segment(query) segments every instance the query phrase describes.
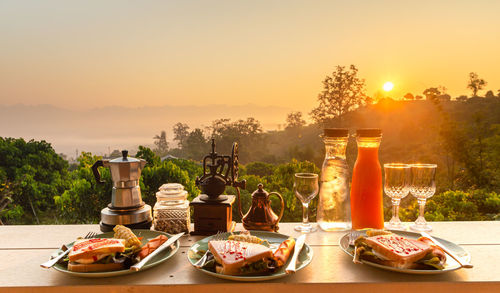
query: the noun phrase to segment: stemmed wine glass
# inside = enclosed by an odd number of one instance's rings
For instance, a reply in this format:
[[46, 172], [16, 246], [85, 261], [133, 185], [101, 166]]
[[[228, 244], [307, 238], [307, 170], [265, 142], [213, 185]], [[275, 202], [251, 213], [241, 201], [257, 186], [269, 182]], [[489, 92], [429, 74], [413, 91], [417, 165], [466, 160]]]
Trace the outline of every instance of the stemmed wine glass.
[[417, 200], [419, 205], [419, 215], [414, 224], [410, 226], [410, 229], [416, 231], [432, 231], [432, 228], [427, 223], [424, 217], [424, 211], [426, 200], [434, 195], [436, 189], [435, 182], [435, 176], [437, 165], [435, 164], [412, 164], [411, 167], [412, 180], [411, 182], [410, 191]]
[[317, 195], [319, 190], [318, 179], [318, 175], [313, 173], [296, 173], [294, 179], [294, 190], [295, 194], [299, 199], [302, 203], [303, 209], [303, 221], [301, 225], [295, 227], [295, 230], [304, 233], [308, 233], [316, 231], [316, 227], [312, 226], [309, 222], [308, 217], [308, 206], [311, 200]]
[[390, 221], [384, 226], [389, 229], [404, 230], [405, 228], [399, 218], [399, 207], [401, 199], [407, 196], [410, 190], [410, 186], [411, 166], [407, 164], [393, 163], [384, 164], [384, 171], [385, 175], [384, 190], [387, 196], [391, 197], [392, 205], [393, 215]]

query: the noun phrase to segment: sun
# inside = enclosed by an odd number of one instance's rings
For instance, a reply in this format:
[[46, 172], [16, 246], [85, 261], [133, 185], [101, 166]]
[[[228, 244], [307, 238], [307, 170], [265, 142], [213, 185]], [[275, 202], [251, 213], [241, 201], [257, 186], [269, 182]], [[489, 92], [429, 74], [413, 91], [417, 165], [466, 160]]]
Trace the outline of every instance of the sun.
[[389, 82], [384, 83], [383, 87], [384, 91], [388, 92], [392, 90], [394, 86], [392, 82], [388, 81]]

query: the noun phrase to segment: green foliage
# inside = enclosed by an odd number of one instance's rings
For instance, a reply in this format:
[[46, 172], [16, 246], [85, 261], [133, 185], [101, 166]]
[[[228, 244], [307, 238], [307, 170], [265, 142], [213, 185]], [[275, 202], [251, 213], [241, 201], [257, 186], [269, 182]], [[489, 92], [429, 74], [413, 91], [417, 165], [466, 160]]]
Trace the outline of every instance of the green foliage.
[[91, 167], [100, 157], [87, 152], [82, 152], [78, 159], [78, 168], [71, 173], [71, 183], [70, 188], [65, 191], [59, 196], [55, 196], [54, 200], [57, 207], [60, 221], [64, 223], [98, 223], [101, 209], [105, 207], [109, 202], [111, 197], [112, 187], [111, 175], [108, 168], [100, 168], [101, 178], [105, 183], [101, 184], [96, 182], [92, 172]]
[[53, 150], [50, 144], [44, 141], [39, 142], [32, 140], [27, 143], [24, 139], [4, 138], [0, 138], [0, 178], [6, 191], [13, 200], [0, 215], [5, 223], [43, 223], [46, 216], [50, 217], [54, 222], [53, 213], [54, 207], [52, 197], [61, 193], [68, 187], [68, 163]]
[[192, 161], [193, 160], [179, 159], [171, 159], [168, 161], [170, 161], [180, 168], [181, 170], [186, 171], [190, 179], [194, 182], [196, 178], [196, 177], [204, 175], [203, 174], [203, 169], [202, 165], [198, 162]]
[[268, 176], [274, 173], [275, 168], [276, 167], [272, 164], [261, 162], [254, 162], [246, 165], [246, 172], [248, 175], [267, 176]]
[[[500, 219], [500, 194], [493, 192], [489, 192], [482, 189], [477, 190], [463, 191], [448, 191], [435, 195], [427, 201], [425, 215], [427, 221], [469, 221], [496, 220]], [[408, 207], [400, 210], [400, 217], [402, 221], [413, 221], [417, 218], [418, 210], [418, 205], [415, 199]], [[386, 213], [386, 220], [388, 215]]]
[[135, 156], [137, 158], [141, 158], [147, 161], [147, 164], [150, 166], [155, 166], [161, 163], [161, 158], [154, 153], [151, 149], [143, 146], [139, 146], [138, 151]]

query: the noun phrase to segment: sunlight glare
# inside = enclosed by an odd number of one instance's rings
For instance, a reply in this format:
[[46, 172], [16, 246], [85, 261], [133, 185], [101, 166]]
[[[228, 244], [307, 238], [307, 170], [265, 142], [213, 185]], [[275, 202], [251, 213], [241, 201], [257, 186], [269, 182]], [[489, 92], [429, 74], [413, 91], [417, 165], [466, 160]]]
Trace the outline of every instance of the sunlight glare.
[[388, 81], [389, 82], [386, 82], [383, 86], [384, 91], [388, 92], [392, 90], [394, 86], [392, 82]]

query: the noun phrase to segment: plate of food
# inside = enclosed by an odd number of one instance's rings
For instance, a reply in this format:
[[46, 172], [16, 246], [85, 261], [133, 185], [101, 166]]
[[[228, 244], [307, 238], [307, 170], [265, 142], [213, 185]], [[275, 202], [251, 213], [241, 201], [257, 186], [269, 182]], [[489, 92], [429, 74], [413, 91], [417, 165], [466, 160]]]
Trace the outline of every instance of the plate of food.
[[[345, 234], [340, 240], [340, 246], [343, 251], [353, 258], [354, 264], [364, 264], [392, 271], [413, 274], [438, 274], [453, 271], [461, 268], [462, 266], [429, 238], [423, 237], [418, 233], [405, 231], [367, 230], [358, 237], [352, 241], [350, 233]], [[434, 238], [465, 262], [470, 262], [471, 256], [465, 249], [449, 241], [436, 237]]]
[[[67, 256], [53, 267], [58, 271], [76, 276], [94, 278], [108, 277], [129, 274], [138, 271], [131, 270], [130, 267], [146, 257], [167, 240], [171, 235], [161, 232], [148, 230], [133, 230], [117, 224], [113, 232], [98, 234], [94, 237], [90, 239], [79, 239], [66, 245], [70, 250]], [[179, 250], [179, 239], [174, 244], [155, 255], [141, 269], [141, 271], [155, 266], [165, 261], [174, 255]], [[52, 255], [55, 256], [59, 255], [63, 251], [59, 250]]]
[[[295, 239], [286, 235], [272, 232], [260, 231], [246, 231], [242, 232], [236, 232], [222, 233], [205, 238], [197, 242], [191, 246], [188, 252], [188, 260], [194, 267], [207, 274], [220, 278], [238, 281], [259, 281], [275, 279], [283, 277], [287, 275], [285, 269], [290, 261], [294, 252], [295, 243]], [[297, 261], [296, 272], [307, 266], [312, 260], [313, 252], [310, 246], [305, 243], [298, 255]]]

